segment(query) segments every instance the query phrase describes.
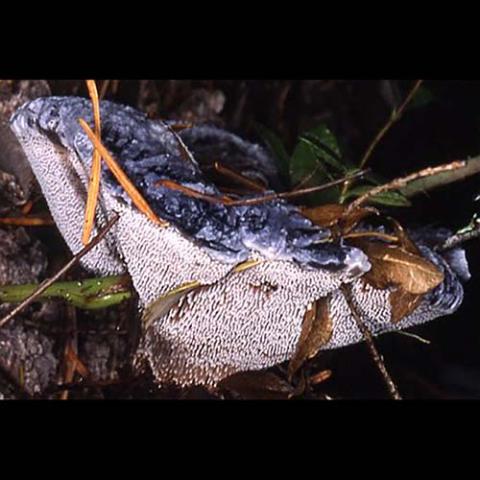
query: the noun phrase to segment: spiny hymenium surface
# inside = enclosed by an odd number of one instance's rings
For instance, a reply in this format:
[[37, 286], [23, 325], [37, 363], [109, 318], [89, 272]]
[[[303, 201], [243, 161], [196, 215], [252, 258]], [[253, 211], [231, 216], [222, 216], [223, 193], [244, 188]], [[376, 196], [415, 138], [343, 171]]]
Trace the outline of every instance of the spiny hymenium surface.
[[[186, 157], [177, 140], [166, 124], [150, 120], [134, 109], [102, 101], [102, 140], [159, 217], [170, 222], [167, 228], [158, 227], [136, 210], [109, 171], [103, 168], [100, 204], [96, 218], [97, 225], [104, 224], [109, 212], [116, 211], [121, 216], [104, 243], [97, 246], [82, 263], [97, 274], [129, 272], [144, 307], [173, 289], [190, 282], [199, 281], [203, 286], [184, 295], [175, 306], [149, 324], [142, 342], [141, 357], [148, 360], [158, 380], [185, 384], [200, 383], [214, 385], [225, 376], [238, 371], [264, 368], [288, 359], [294, 351], [306, 309], [314, 300], [330, 295], [329, 306], [334, 325], [333, 335], [325, 348], [334, 348], [360, 341], [361, 335], [338, 287], [351, 282], [357, 304], [373, 332], [378, 333], [419, 323], [453, 312], [462, 302], [463, 290], [455, 271], [446, 260], [424, 244], [421, 251], [445, 273], [445, 281], [429, 294], [414, 312], [394, 327], [390, 321], [389, 292], [365, 287], [360, 278], [371, 266], [363, 251], [338, 241], [331, 241], [328, 229], [318, 227], [302, 216], [296, 207], [280, 199], [249, 206], [233, 206], [208, 202], [162, 186], [159, 180], [169, 180], [212, 196], [220, 196], [217, 186], [207, 181], [197, 162]], [[12, 118], [11, 126], [22, 146], [42, 189], [58, 227], [73, 252], [79, 251], [87, 187], [93, 148], [77, 120], [82, 117], [92, 125], [91, 105], [86, 99], [49, 97], [35, 100], [21, 107]], [[257, 166], [258, 174], [271, 183], [275, 176], [274, 164], [264, 150], [222, 130], [203, 126], [187, 130], [180, 134], [193, 155], [208, 155], [209, 147], [227, 163]], [[261, 264], [241, 272], [235, 272], [235, 265], [256, 258]]]

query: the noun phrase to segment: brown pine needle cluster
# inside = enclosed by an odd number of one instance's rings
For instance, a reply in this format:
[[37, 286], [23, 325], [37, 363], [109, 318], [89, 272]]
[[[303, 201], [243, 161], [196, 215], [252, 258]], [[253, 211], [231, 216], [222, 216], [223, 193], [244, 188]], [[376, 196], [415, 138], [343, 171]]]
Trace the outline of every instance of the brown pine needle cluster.
[[159, 219], [150, 207], [146, 201], [121, 168], [101, 142], [89, 126], [83, 119], [79, 119], [79, 123], [84, 130], [96, 149], [98, 150], [101, 156], [114, 176], [130, 197], [135, 206], [153, 222], [161, 226], [166, 226], [169, 224]]
[[169, 224], [161, 220], [155, 214], [141, 194], [120, 167], [101, 142], [101, 129], [99, 97], [95, 81], [93, 80], [86, 80], [87, 86], [92, 105], [94, 120], [94, 133], [83, 119], [78, 120], [95, 147], [92, 160], [92, 167], [89, 182], [88, 194], [87, 198], [84, 221], [84, 228], [82, 234], [82, 242], [85, 246], [89, 243], [95, 219], [95, 212], [99, 194], [101, 171], [101, 158], [103, 158], [109, 169], [133, 201], [134, 205], [152, 221], [161, 226], [166, 226]]
[[167, 226], [168, 224], [158, 218], [140, 193], [101, 142], [100, 103], [96, 84], [94, 80], [87, 80], [87, 87], [92, 103], [94, 123], [94, 133], [83, 119], [79, 119], [80, 125], [85, 131], [95, 148], [93, 153], [92, 164], [88, 189], [87, 204], [85, 210], [85, 217], [82, 235], [82, 242], [85, 246], [89, 243], [95, 221], [95, 212], [98, 201], [98, 196], [100, 189], [101, 166], [100, 159], [103, 158], [108, 167], [120, 184], [125, 190], [132, 200], [135, 206], [153, 222], [161, 226]]

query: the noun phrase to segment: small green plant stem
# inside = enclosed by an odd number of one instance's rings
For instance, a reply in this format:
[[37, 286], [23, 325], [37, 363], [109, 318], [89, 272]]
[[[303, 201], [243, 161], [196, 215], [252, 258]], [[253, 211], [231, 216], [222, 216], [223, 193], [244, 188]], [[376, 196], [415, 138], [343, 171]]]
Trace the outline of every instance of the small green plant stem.
[[[110, 276], [101, 278], [93, 278], [77, 281], [68, 281], [56, 282], [44, 291], [37, 299], [42, 300], [56, 298], [60, 298], [69, 302], [76, 307], [83, 309], [97, 309], [106, 308], [118, 304], [131, 297], [132, 293], [129, 283], [129, 278], [125, 276]], [[0, 302], [5, 303], [18, 303], [23, 301], [30, 296], [38, 288], [38, 284], [25, 284], [21, 285], [0, 286]]]
[[107, 223], [99, 233], [82, 249], [77, 253], [61, 268], [50, 278], [46, 279], [36, 286], [33, 292], [16, 306], [0, 320], [0, 329], [39, 297], [55, 283], [86, 255], [97, 245], [101, 242], [115, 223], [119, 218], [118, 214], [115, 214]]
[[[390, 129], [401, 117], [406, 108], [413, 98], [422, 84], [424, 80], [417, 80], [403, 102], [398, 109], [394, 109], [385, 125], [380, 130], [372, 141], [363, 155], [359, 163], [359, 170], [363, 169], [378, 144]], [[347, 192], [353, 181], [347, 180], [343, 185], [340, 198], [340, 203], [343, 203]]]

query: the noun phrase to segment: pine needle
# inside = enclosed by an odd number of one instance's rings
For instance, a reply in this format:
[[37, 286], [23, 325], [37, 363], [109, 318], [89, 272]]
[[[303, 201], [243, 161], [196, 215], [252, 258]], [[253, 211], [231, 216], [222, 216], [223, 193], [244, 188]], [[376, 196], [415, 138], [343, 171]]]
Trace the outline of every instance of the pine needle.
[[[95, 212], [98, 200], [100, 184], [101, 168], [100, 155], [97, 149], [94, 149], [90, 177], [89, 182], [87, 199], [84, 220], [84, 225], [82, 235], [82, 242], [84, 246], [87, 245], [90, 239], [95, 219]], [[100, 110], [98, 93], [95, 81], [93, 80], [86, 80], [88, 91], [91, 99], [93, 110], [95, 134], [98, 138], [101, 138]]]
[[104, 146], [86, 122], [86, 121], [80, 118], [78, 121], [95, 147], [98, 151], [112, 173], [131, 199], [135, 206], [153, 222], [163, 227], [168, 226], [168, 223], [158, 218], [141, 194], [129, 179], [125, 173]]
[[55, 225], [54, 221], [50, 218], [38, 217], [4, 217], [0, 219], [0, 225], [28, 226], [51, 226]]

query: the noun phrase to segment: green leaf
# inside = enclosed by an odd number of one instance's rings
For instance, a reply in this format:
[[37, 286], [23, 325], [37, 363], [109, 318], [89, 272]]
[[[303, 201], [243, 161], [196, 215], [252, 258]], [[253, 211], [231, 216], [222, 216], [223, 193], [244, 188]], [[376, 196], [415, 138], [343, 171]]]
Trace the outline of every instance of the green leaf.
[[336, 138], [331, 131], [324, 123], [315, 128], [301, 135], [299, 141], [307, 143], [316, 154], [318, 158], [343, 175], [349, 170], [349, 166], [341, 160], [341, 152]]
[[318, 184], [318, 181], [328, 181], [334, 179], [327, 169], [325, 164], [321, 161], [316, 153], [309, 144], [301, 141], [298, 142], [295, 148], [290, 161], [290, 176], [293, 184], [297, 184], [305, 181], [306, 178], [311, 177], [304, 185], [314, 185]]
[[264, 126], [260, 124], [256, 123], [254, 126], [258, 134], [263, 140], [277, 161], [278, 162], [278, 166], [281, 176], [288, 180], [289, 177], [289, 170], [290, 158], [283, 143], [279, 137], [271, 130]]
[[[307, 143], [303, 142], [299, 142], [295, 148], [291, 161], [290, 168], [290, 176], [292, 185], [298, 186], [299, 184], [303, 188], [314, 186], [318, 186], [333, 180], [334, 176], [328, 171], [324, 163], [319, 160], [317, 155]], [[338, 187], [333, 187], [326, 190], [315, 193], [302, 198], [302, 202], [313, 205], [317, 205], [323, 203], [334, 203], [338, 199], [339, 193]]]
[[[350, 170], [350, 166], [343, 163], [341, 159], [341, 153], [337, 141], [335, 137], [325, 124], [322, 124], [301, 135], [290, 160], [290, 172], [291, 184], [296, 185], [300, 184], [304, 187], [317, 186], [343, 176]], [[339, 187], [333, 187], [324, 191], [308, 196], [308, 203], [312, 204], [329, 203], [338, 201], [340, 191]]]
[[[396, 191], [390, 191], [386, 192], [380, 193], [370, 198], [370, 202], [375, 203], [380, 205], [396, 207], [407, 207], [412, 206], [410, 202], [405, 196], [400, 193]], [[354, 197], [358, 197], [366, 193], [374, 187], [366, 185], [362, 185], [354, 188], [348, 192], [345, 198], [348, 199]]]

